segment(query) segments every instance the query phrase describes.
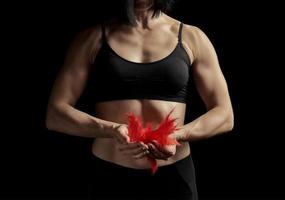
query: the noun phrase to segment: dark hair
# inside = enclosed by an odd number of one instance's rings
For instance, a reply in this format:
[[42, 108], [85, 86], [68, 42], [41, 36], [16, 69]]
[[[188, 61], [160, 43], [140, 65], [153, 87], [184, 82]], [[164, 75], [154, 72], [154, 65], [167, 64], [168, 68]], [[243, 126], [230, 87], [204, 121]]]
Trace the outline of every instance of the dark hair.
[[[121, 7], [117, 17], [122, 22], [130, 25], [135, 26], [137, 25], [135, 16], [134, 9], [135, 0], [120, 0], [119, 3], [120, 4], [118, 8]], [[152, 18], [158, 17], [161, 13], [162, 12], [166, 12], [166, 13], [170, 11], [175, 1], [176, 0], [153, 0], [153, 6], [149, 9], [154, 11], [153, 12]]]

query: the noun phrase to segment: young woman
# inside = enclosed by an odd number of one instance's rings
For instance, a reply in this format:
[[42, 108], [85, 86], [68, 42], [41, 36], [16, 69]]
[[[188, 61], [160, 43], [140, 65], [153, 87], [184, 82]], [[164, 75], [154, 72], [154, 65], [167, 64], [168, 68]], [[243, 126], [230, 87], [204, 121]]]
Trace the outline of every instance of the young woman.
[[[142, 198], [151, 199], [159, 198], [197, 200], [198, 196], [195, 178], [195, 171], [191, 155], [189, 142], [209, 138], [220, 133], [229, 132], [233, 127], [233, 112], [226, 82], [220, 68], [215, 50], [206, 35], [197, 27], [185, 24], [167, 15], [166, 12], [171, 2], [167, 0], [126, 0], [121, 2], [125, 14], [84, 31], [73, 42], [67, 54], [66, 60], [55, 82], [49, 102], [46, 121], [48, 129], [78, 136], [95, 138], [92, 148], [94, 163], [91, 167], [90, 184], [90, 198], [99, 199], [126, 198], [138, 199]], [[138, 142], [130, 142], [126, 113], [132, 112], [136, 115], [141, 117], [143, 123], [152, 122], [155, 129], [159, 124], [173, 108], [172, 117], [177, 119], [176, 124], [180, 128], [169, 136], [180, 142], [180, 146], [172, 145], [160, 146], [154, 141], [148, 143]], [[208, 111], [188, 124], [184, 124], [184, 120], [187, 102], [186, 103], [187, 87], [190, 72], [192, 73], [196, 87], [206, 106]], [[87, 84], [91, 84], [96, 115], [92, 116], [75, 108], [75, 105]], [[149, 174], [150, 164], [147, 157], [156, 159], [159, 167], [157, 172], [153, 175]]]

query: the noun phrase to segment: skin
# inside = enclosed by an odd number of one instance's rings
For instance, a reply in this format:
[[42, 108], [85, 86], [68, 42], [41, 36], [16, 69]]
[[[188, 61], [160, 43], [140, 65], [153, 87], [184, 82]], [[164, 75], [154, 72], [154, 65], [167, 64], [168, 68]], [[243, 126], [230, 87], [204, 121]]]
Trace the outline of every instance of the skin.
[[[93, 154], [103, 159], [128, 167], [141, 169], [150, 167], [146, 155], [158, 160], [158, 166], [169, 165], [191, 154], [189, 142], [206, 139], [232, 130], [234, 122], [233, 112], [226, 81], [221, 71], [215, 50], [210, 41], [203, 31], [194, 26], [184, 24], [182, 34], [182, 43], [192, 63], [191, 68], [197, 89], [207, 109], [206, 113], [189, 123], [184, 124], [186, 104], [177, 102], [145, 99], [134, 99], [99, 102], [95, 103], [96, 116], [92, 116], [75, 108], [76, 103], [85, 88], [89, 72], [101, 46], [102, 31], [100, 27], [96, 26], [84, 31], [77, 36], [69, 49], [63, 66], [54, 84], [47, 109], [46, 124], [48, 129], [57, 131], [76, 136], [95, 138], [92, 148]], [[152, 11], [146, 10], [150, 6], [151, 0], [137, 0], [135, 6], [135, 11], [138, 25], [133, 27], [112, 22], [106, 25], [106, 35], [109, 46], [120, 56], [130, 61], [140, 63], [157, 61], [167, 56], [176, 47], [179, 22], [164, 13], [155, 19], [151, 18]], [[139, 143], [130, 143], [128, 135], [126, 113], [131, 112], [142, 117], [143, 124], [151, 120], [155, 129], [158, 125], [173, 108], [175, 108], [172, 117], [177, 119], [176, 123], [179, 129], [169, 136], [181, 142], [181, 146], [171, 145], [161, 147], [154, 141], [148, 144]]]

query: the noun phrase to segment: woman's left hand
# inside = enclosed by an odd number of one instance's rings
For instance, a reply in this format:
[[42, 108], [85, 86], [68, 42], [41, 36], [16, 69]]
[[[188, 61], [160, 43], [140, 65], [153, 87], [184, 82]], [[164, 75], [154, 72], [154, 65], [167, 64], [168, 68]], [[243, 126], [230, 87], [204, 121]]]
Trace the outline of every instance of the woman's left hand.
[[176, 145], [166, 145], [162, 146], [157, 143], [156, 141], [153, 141], [147, 144], [149, 148], [149, 154], [148, 156], [155, 159], [159, 159], [166, 160], [170, 157], [174, 155], [175, 155], [176, 151]]
[[177, 128], [179, 129], [173, 132], [173, 133], [168, 136], [172, 139], [174, 139], [178, 141], [178, 142], [181, 141], [188, 141], [185, 139], [189, 136], [187, 134], [189, 131], [188, 132], [185, 126], [185, 125], [184, 125]]
[[[149, 148], [149, 154], [148, 156], [155, 159], [161, 159], [166, 160], [170, 157], [176, 154], [176, 145], [167, 145], [163, 146], [159, 145], [156, 141], [152, 141], [152, 142], [147, 144]], [[186, 133], [185, 126], [182, 126], [177, 130], [168, 136], [172, 139], [174, 139], [178, 141], [178, 142], [184, 138]]]

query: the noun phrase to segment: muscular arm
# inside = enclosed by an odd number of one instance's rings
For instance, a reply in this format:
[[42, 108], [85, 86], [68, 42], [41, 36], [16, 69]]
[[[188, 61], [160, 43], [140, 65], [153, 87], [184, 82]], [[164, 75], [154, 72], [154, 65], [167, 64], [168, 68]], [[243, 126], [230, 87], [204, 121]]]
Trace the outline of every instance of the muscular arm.
[[47, 110], [46, 121], [46, 125], [48, 129], [72, 135], [84, 137], [111, 137], [112, 130], [119, 125], [119, 124], [94, 117], [75, 108], [76, 102], [82, 93], [87, 81], [90, 68], [90, 64], [99, 49], [99, 41], [101, 36], [101, 32], [99, 28], [95, 30], [87, 30], [79, 34], [72, 43], [67, 53], [65, 62], [58, 75], [54, 84], [49, 101]]
[[178, 139], [185, 141], [194, 141], [208, 138], [232, 130], [234, 122], [233, 112], [229, 94], [226, 81], [221, 71], [215, 50], [207, 36], [198, 28], [187, 26], [188, 36], [189, 41], [191, 41], [193, 56], [194, 54], [194, 61], [192, 65], [192, 71], [196, 87], [207, 109], [206, 113], [189, 123], [183, 126], [183, 132], [179, 132]]

